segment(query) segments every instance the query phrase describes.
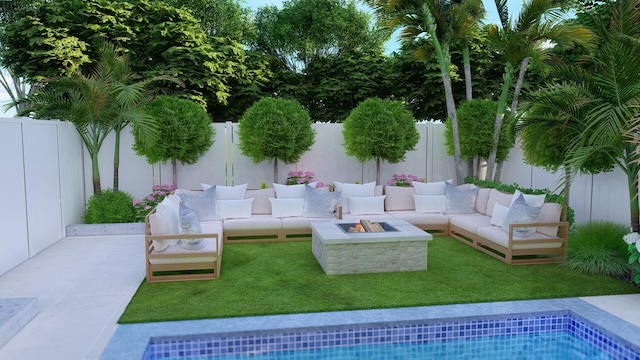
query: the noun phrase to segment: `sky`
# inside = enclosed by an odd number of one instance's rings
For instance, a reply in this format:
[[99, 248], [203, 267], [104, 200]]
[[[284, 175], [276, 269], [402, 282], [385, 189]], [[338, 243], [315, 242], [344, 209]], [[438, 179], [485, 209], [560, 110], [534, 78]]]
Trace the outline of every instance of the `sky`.
[[[255, 10], [264, 5], [275, 5], [281, 8], [282, 0], [239, 0], [244, 2], [243, 6], [251, 8]], [[495, 5], [494, 0], [483, 0], [487, 14], [487, 18], [486, 23], [497, 23], [499, 22]], [[512, 17], [519, 13], [521, 6], [523, 0], [507, 0], [507, 5], [509, 9], [509, 13]], [[385, 49], [388, 54], [400, 47], [397, 39], [392, 39], [386, 44]], [[8, 95], [4, 89], [0, 89], [0, 106], [10, 100]], [[0, 116], [9, 117], [13, 117], [15, 113], [12, 109], [3, 114], [0, 109]]]

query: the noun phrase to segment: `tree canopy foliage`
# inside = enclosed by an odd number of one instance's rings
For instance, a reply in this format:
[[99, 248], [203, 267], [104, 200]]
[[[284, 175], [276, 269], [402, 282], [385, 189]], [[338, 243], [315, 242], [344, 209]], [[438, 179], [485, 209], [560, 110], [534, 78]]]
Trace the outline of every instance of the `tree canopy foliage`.
[[85, 66], [95, 59], [95, 49], [90, 46], [96, 39], [101, 38], [114, 43], [130, 55], [132, 70], [144, 78], [151, 78], [164, 75], [176, 76], [185, 82], [184, 88], [169, 83], [157, 88], [166, 93], [176, 93], [185, 92], [194, 99], [203, 102], [225, 102], [229, 95], [229, 81], [247, 75], [244, 63], [245, 56], [241, 44], [228, 38], [207, 36], [197, 19], [188, 12], [158, 1], [142, 0], [121, 1], [115, 0], [61, 0], [38, 2], [35, 6], [23, 9], [15, 22], [4, 24], [0, 37], [3, 46], [2, 61], [3, 66], [13, 68], [16, 74], [37, 81], [57, 76], [66, 76]]
[[274, 160], [274, 182], [278, 182], [278, 172], [277, 161], [280, 160], [286, 163], [296, 163], [303, 154], [311, 148], [315, 141], [315, 131], [312, 127], [312, 122], [307, 111], [296, 100], [269, 98], [264, 98], [248, 108], [238, 123], [238, 133], [239, 141], [238, 146], [244, 155], [250, 158], [256, 163], [268, 160]]
[[346, 154], [355, 157], [358, 161], [363, 162], [372, 159], [376, 159], [377, 171], [376, 181], [380, 184], [380, 161], [385, 160], [391, 163], [397, 163], [404, 160], [407, 151], [414, 150], [419, 140], [419, 135], [415, 125], [415, 120], [410, 112], [406, 109], [402, 103], [396, 101], [371, 98], [359, 104], [350, 114], [344, 122], [342, 132]]

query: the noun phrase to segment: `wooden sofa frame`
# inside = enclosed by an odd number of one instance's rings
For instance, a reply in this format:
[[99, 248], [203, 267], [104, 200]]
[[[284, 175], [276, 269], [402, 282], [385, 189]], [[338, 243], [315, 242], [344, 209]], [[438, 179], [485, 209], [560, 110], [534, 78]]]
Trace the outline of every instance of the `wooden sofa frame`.
[[[508, 246], [506, 247], [450, 224], [449, 232], [449, 236], [493, 257], [510, 265], [523, 265], [553, 263], [563, 262], [566, 259], [568, 244], [569, 223], [565, 221], [558, 222], [510, 224], [508, 235]], [[535, 233], [529, 238], [514, 240], [514, 229], [521, 227], [555, 227], [558, 226], [558, 233], [556, 237], [548, 238], [536, 238]], [[513, 244], [522, 245], [535, 245], [540, 247], [525, 249], [515, 249]], [[545, 244], [554, 245], [549, 247], [539, 246]], [[560, 246], [556, 245], [560, 242]]]
[[[181, 281], [192, 280], [214, 280], [219, 278], [221, 267], [223, 244], [222, 239], [216, 234], [183, 234], [161, 235], [151, 235], [149, 217], [151, 214], [155, 213], [156, 208], [147, 215], [145, 222], [145, 256], [146, 278], [147, 282]], [[153, 240], [171, 240], [195, 238], [214, 239], [216, 242], [216, 251], [198, 250], [194, 250], [179, 254], [158, 252], [153, 253], [154, 247]], [[177, 263], [165, 264], [152, 264], [150, 260], [157, 259], [168, 259], [168, 258], [181, 260]], [[212, 257], [214, 261], [200, 262], [190, 262], [188, 259], [201, 258], [207, 256]]]

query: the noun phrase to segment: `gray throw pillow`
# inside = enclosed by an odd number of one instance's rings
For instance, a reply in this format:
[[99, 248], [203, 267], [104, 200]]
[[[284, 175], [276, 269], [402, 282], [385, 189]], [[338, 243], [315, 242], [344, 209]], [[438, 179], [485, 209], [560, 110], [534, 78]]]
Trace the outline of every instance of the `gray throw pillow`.
[[457, 213], [475, 213], [475, 202], [479, 190], [477, 187], [464, 189], [456, 186], [448, 182], [445, 182], [446, 209], [446, 213], [456, 214]]
[[312, 186], [305, 184], [305, 191], [304, 216], [307, 217], [328, 218], [332, 217], [339, 199], [341, 191], [337, 190], [333, 192], [325, 191], [321, 191]]
[[[180, 218], [179, 229], [180, 234], [198, 234], [202, 233], [202, 229], [199, 221], [197, 216], [195, 212], [183, 203], [181, 203], [179, 213]], [[204, 243], [202, 238], [195, 238], [193, 239], [181, 239], [181, 244], [183, 248], [190, 250], [196, 250], [204, 248]]]
[[219, 220], [216, 198], [216, 187], [215, 185], [200, 193], [180, 193], [179, 195], [181, 202], [194, 211], [200, 221]]
[[[527, 205], [522, 194], [519, 195], [519, 196], [512, 204], [502, 226], [505, 231], [508, 232], [510, 224], [525, 223], [535, 223], [537, 221], [541, 207], [532, 207]], [[522, 227], [514, 229], [514, 236], [521, 237], [527, 237], [535, 232], [535, 227]]]

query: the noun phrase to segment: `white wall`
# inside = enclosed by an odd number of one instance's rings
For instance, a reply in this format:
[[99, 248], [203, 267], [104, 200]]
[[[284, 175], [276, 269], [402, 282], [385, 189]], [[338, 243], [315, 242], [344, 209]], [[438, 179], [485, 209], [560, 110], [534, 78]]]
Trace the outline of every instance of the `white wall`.
[[82, 145], [72, 125], [56, 121], [39, 121], [28, 119], [0, 119], [0, 164], [4, 174], [0, 178], [0, 185], [3, 190], [3, 196], [6, 200], [0, 215], [0, 225], [3, 230], [0, 240], [3, 246], [0, 255], [0, 275], [38, 253], [63, 237], [65, 224], [79, 222], [84, 208], [84, 203], [83, 186]]

